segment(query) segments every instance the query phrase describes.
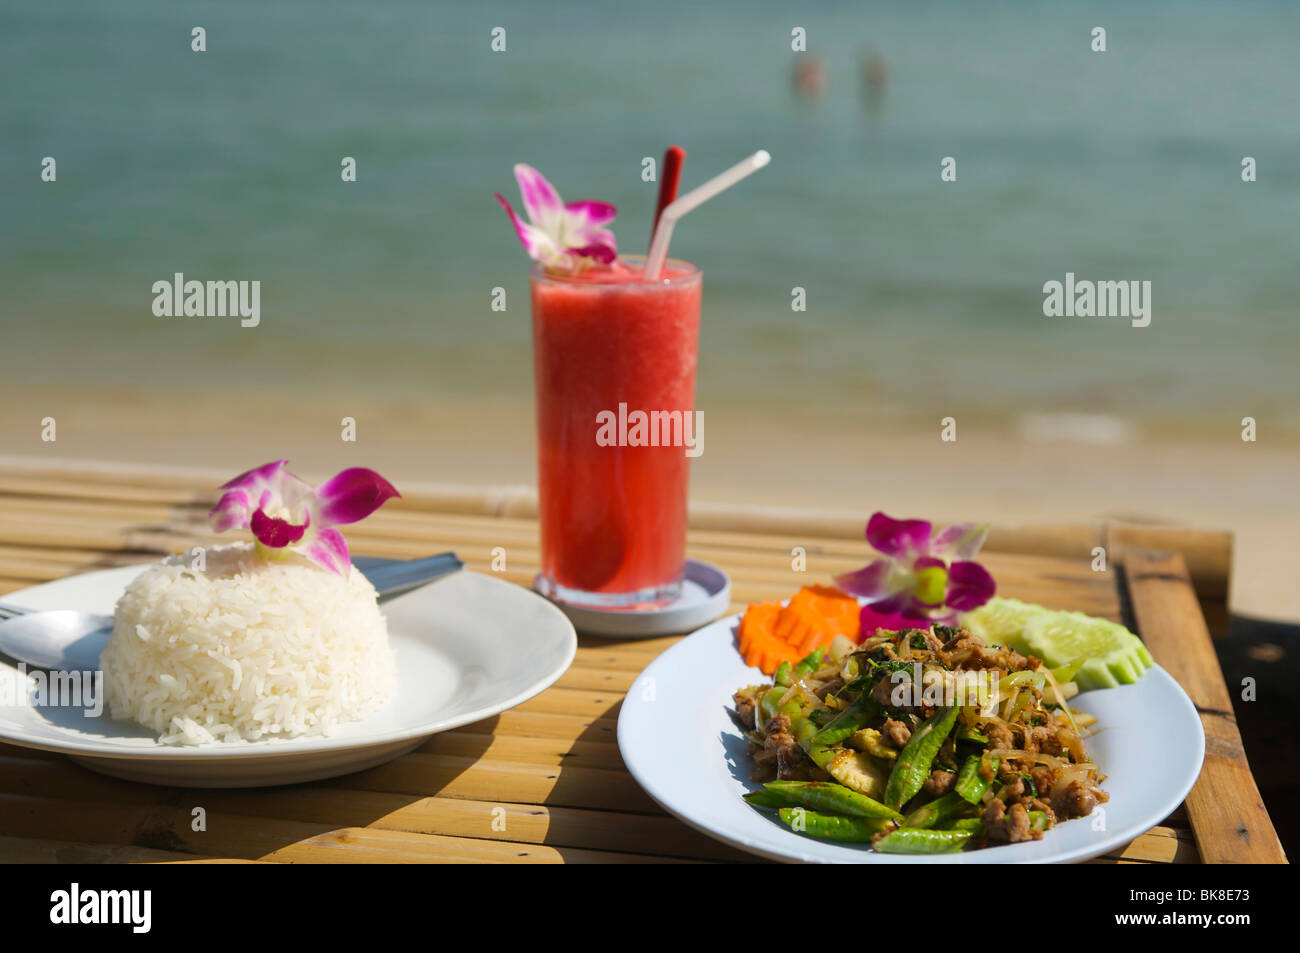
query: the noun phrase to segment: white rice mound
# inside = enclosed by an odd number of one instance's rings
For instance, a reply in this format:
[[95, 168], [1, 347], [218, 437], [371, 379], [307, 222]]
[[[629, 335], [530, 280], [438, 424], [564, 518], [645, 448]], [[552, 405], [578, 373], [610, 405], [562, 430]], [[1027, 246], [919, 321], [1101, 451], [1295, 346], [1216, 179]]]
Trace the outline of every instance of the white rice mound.
[[397, 668], [373, 585], [353, 568], [345, 579], [293, 554], [283, 561], [259, 559], [250, 543], [207, 549], [205, 570], [190, 569], [190, 555], [171, 556], [134, 579], [116, 605], [114, 630], [101, 659], [107, 703], [113, 718], [134, 720], [159, 733], [162, 744], [191, 745], [330, 734], [342, 723], [364, 719], [381, 709], [394, 694]]

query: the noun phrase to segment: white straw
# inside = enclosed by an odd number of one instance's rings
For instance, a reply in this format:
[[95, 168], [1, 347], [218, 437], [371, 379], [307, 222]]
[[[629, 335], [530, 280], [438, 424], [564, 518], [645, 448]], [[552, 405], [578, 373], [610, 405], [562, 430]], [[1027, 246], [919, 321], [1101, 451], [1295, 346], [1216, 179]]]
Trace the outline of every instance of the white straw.
[[675, 222], [687, 213], [768, 164], [771, 158], [767, 150], [760, 150], [749, 157], [677, 199], [665, 207], [655, 230], [645, 264], [644, 274], [647, 279], [653, 279], [659, 275], [666, 260]]

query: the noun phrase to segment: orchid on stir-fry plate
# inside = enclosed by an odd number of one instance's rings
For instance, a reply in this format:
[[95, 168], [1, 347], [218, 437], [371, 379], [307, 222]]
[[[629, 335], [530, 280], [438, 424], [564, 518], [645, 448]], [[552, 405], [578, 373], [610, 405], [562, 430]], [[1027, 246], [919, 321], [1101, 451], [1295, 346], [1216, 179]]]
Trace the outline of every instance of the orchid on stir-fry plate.
[[336, 526], [355, 522], [367, 517], [389, 499], [400, 496], [396, 489], [374, 470], [357, 467], [345, 469], [317, 488], [286, 470], [287, 460], [278, 460], [246, 472], [223, 485], [223, 495], [208, 516], [215, 533], [238, 528], [249, 528], [256, 539], [258, 552], [266, 559], [292, 550], [300, 553], [324, 569], [345, 576], [351, 564], [346, 540]]
[[882, 556], [861, 569], [834, 577], [836, 585], [845, 592], [866, 599], [872, 616], [898, 616], [914, 624], [953, 623], [960, 612], [970, 611], [986, 603], [997, 592], [994, 580], [985, 568], [971, 559], [983, 544], [988, 526], [969, 523], [951, 525], [936, 535], [929, 520], [896, 520], [879, 511], [872, 515], [866, 527], [866, 539]]
[[609, 264], [618, 256], [615, 235], [604, 226], [612, 222], [616, 214], [616, 207], [608, 203], [586, 200], [564, 203], [557, 191], [542, 174], [530, 166], [521, 163], [513, 167], [529, 222], [524, 222], [500, 193], [494, 195], [510, 217], [520, 240], [530, 257], [552, 270], [575, 271], [593, 262]]

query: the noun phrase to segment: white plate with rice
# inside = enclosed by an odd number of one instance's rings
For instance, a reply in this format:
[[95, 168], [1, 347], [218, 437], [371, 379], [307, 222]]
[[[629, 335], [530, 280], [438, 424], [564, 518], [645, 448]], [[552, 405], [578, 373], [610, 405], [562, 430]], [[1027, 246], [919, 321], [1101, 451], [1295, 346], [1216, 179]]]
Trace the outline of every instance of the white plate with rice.
[[[104, 650], [110, 678], [82, 675], [56, 683], [0, 655], [0, 741], [61, 753], [96, 771], [140, 782], [193, 787], [241, 787], [298, 783], [364, 770], [414, 749], [433, 734], [485, 719], [528, 700], [554, 683], [570, 665], [577, 649], [574, 627], [558, 609], [526, 589], [490, 576], [461, 571], [381, 604], [382, 619], [366, 617], [366, 594], [336, 587], [333, 603], [295, 576], [296, 593], [271, 574], [276, 600], [258, 599], [269, 591], [243, 585], [222, 593], [216, 604], [188, 605], [161, 628], [149, 613], [157, 608], [157, 588], [168, 588], [169, 611], [175, 612], [175, 592], [155, 564], [93, 572], [6, 594], [6, 602], [34, 609], [74, 609], [110, 615], [126, 591], [127, 631], [140, 631], [144, 638]], [[166, 640], [168, 656], [153, 654], [152, 644]]]

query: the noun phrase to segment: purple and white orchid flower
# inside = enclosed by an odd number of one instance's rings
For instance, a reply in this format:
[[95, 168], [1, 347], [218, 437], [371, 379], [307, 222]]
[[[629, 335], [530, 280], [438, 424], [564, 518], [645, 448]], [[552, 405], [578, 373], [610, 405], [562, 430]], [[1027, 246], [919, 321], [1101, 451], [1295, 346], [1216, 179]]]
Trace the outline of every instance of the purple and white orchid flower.
[[375, 471], [364, 468], [346, 468], [316, 489], [285, 469], [288, 460], [278, 460], [246, 472], [221, 486], [225, 492], [208, 516], [215, 533], [238, 528], [249, 528], [257, 541], [258, 551], [267, 557], [276, 551], [296, 550], [321, 567], [340, 575], [346, 575], [351, 565], [347, 543], [336, 525], [359, 522], [389, 499], [400, 496], [396, 489]]
[[506, 210], [527, 253], [548, 268], [572, 271], [586, 264], [584, 258], [608, 265], [616, 259], [617, 251], [615, 235], [604, 227], [615, 219], [616, 207], [607, 203], [588, 200], [564, 203], [551, 183], [536, 169], [521, 163], [514, 168], [524, 207], [530, 221], [525, 223], [501, 194], [495, 192], [495, 197]]
[[995, 594], [996, 586], [991, 574], [972, 558], [982, 545], [987, 534], [987, 525], [955, 524], [934, 535], [931, 522], [920, 520], [895, 520], [878, 511], [868, 521], [865, 538], [882, 556], [861, 569], [834, 577], [837, 586], [844, 591], [868, 600], [864, 613], [869, 609], [873, 616], [897, 616], [914, 624], [952, 623], [958, 614], [981, 606]]

